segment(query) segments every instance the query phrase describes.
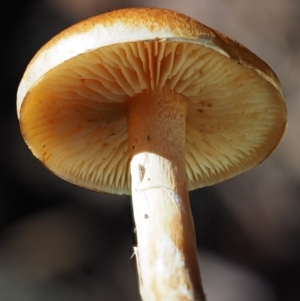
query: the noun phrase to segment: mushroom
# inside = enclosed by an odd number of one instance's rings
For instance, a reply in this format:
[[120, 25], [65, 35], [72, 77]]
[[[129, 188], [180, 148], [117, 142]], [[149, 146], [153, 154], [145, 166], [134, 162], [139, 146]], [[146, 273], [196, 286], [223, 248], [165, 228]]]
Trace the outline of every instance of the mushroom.
[[135, 248], [142, 298], [148, 301], [157, 300], [205, 300], [199, 271], [193, 221], [189, 203], [188, 190], [215, 184], [230, 178], [254, 167], [267, 158], [280, 142], [286, 127], [286, 109], [282, 89], [278, 78], [268, 65], [239, 43], [182, 14], [168, 10], [151, 8], [133, 8], [108, 12], [81, 22], [60, 33], [39, 50], [28, 66], [19, 86], [17, 97], [17, 109], [22, 134], [31, 151], [47, 168], [60, 177], [75, 184], [97, 191], [118, 194], [132, 194], [132, 199], [138, 244]]

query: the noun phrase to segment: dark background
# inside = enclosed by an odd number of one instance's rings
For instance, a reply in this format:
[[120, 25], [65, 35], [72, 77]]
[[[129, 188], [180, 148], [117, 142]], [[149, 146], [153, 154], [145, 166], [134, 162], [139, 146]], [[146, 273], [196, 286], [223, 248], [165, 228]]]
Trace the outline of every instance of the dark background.
[[272, 156], [254, 170], [215, 186], [191, 192], [190, 197], [195, 221], [201, 268], [208, 301], [295, 301], [300, 299], [300, 121], [300, 2], [296, 0], [221, 0], [149, 1], [51, 0], [37, 1], [2, 1], [1, 8], [2, 97], [1, 118], [1, 135], [0, 230], [0, 301], [70, 300], [74, 301], [113, 300], [139, 300], [135, 260], [132, 256], [135, 242], [130, 197], [104, 195], [84, 190], [57, 178], [32, 156], [20, 134], [15, 105], [17, 88], [27, 64], [39, 48], [57, 33], [72, 24], [87, 17], [118, 8], [136, 6], [151, 6], [168, 8], [182, 12], [236, 39], [248, 47], [273, 67], [282, 82], [286, 97], [289, 116], [289, 127], [284, 140]]

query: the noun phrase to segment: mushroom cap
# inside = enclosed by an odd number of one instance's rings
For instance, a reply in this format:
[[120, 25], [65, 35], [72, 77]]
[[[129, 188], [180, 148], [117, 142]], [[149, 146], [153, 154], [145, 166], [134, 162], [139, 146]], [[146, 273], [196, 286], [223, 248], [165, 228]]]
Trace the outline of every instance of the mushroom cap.
[[167, 87], [185, 96], [187, 103], [185, 155], [189, 190], [214, 184], [230, 178], [257, 165], [270, 155], [282, 138], [286, 127], [286, 107], [280, 82], [276, 75], [267, 64], [246, 48], [237, 42], [187, 16], [170, 10], [150, 8], [132, 8], [109, 12], [83, 21], [60, 33], [39, 50], [28, 66], [20, 83], [17, 95], [17, 110], [23, 137], [34, 155], [58, 176], [70, 182], [93, 190], [119, 194], [130, 194], [131, 181], [130, 174], [130, 158], [127, 139], [126, 103], [128, 99], [146, 90]]

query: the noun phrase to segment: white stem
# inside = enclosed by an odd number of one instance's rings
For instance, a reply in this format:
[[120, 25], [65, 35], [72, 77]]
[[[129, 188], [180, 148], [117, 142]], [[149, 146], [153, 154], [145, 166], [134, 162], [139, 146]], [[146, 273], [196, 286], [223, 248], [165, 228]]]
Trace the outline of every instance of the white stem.
[[198, 263], [193, 222], [189, 202], [187, 187], [187, 178], [185, 168], [184, 148], [185, 142], [185, 118], [186, 104], [185, 99], [169, 90], [162, 91], [152, 91], [130, 101], [128, 109], [128, 126], [129, 146], [131, 150], [132, 201], [136, 226], [138, 245], [135, 249], [139, 273], [141, 294], [144, 301], [201, 301], [205, 300], [202, 288]]

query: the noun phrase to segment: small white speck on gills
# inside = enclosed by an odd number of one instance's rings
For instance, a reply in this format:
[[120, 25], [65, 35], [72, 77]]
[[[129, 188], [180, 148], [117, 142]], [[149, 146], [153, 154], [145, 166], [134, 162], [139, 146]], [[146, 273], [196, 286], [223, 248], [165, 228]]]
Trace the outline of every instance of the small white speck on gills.
[[197, 254], [194, 226], [188, 197], [185, 155], [185, 138], [186, 98], [169, 89], [165, 88], [145, 92], [129, 100], [127, 110], [129, 147], [131, 159], [130, 167], [132, 182], [132, 199], [138, 245], [134, 250], [137, 255], [137, 263], [140, 282], [140, 291], [144, 301], [204, 301], [205, 299], [202, 287]]

